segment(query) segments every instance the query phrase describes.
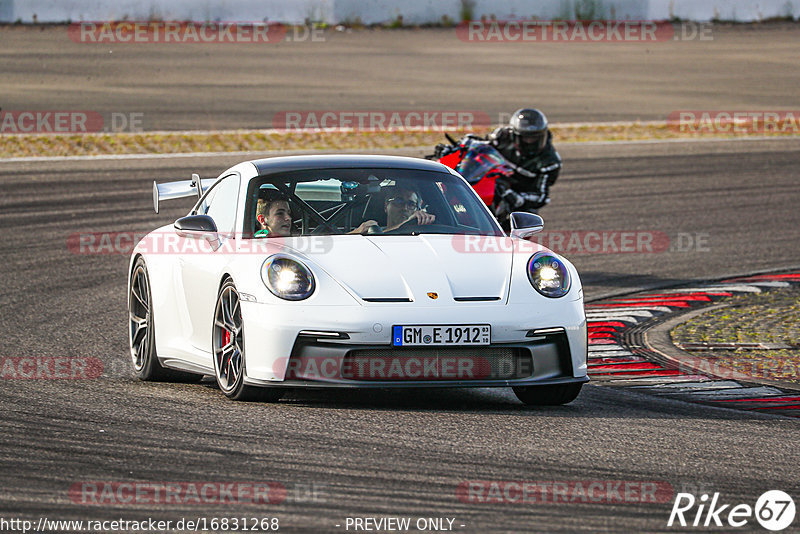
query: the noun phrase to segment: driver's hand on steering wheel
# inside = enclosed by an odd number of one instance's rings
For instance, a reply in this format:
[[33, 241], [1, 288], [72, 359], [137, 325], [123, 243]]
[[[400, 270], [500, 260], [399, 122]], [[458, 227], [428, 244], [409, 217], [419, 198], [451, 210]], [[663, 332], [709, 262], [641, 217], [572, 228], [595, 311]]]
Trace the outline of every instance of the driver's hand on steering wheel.
[[411, 224], [423, 225], [432, 224], [435, 220], [435, 215], [425, 212], [427, 211], [417, 210], [408, 218], [401, 224], [413, 223]]
[[350, 232], [350, 234], [365, 234], [371, 226], [378, 226], [377, 221], [373, 220], [367, 220], [359, 225], [359, 226]]

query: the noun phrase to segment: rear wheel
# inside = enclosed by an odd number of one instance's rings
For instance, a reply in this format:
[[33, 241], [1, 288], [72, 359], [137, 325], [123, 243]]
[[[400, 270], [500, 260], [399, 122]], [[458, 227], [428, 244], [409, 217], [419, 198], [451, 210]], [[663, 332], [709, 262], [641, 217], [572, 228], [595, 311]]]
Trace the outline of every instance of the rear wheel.
[[566, 404], [576, 399], [582, 388], [582, 383], [571, 383], [567, 384], [563, 384], [536, 386], [521, 386], [512, 388], [515, 394], [520, 401], [527, 405], [537, 405], [541, 406]]
[[154, 322], [151, 291], [148, 272], [144, 259], [140, 257], [135, 263], [130, 281], [129, 308], [129, 342], [133, 367], [138, 378], [143, 381], [159, 381], [196, 382], [202, 379], [202, 375], [172, 370], [164, 368], [158, 360], [155, 347]]
[[283, 392], [276, 388], [263, 388], [244, 385], [245, 359], [243, 338], [244, 334], [239, 295], [232, 280], [228, 279], [223, 283], [218, 296], [214, 317], [214, 324], [212, 336], [212, 344], [214, 355], [214, 364], [216, 380], [221, 391], [230, 399], [241, 401], [254, 401], [258, 400], [272, 402], [278, 401]]

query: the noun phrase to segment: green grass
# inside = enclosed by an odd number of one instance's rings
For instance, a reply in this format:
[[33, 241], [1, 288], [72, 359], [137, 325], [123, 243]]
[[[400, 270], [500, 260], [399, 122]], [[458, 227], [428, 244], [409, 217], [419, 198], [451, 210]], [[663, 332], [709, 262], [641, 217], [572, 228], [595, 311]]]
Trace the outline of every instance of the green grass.
[[[49, 156], [199, 152], [362, 149], [366, 151], [406, 147], [433, 147], [445, 139], [442, 131], [429, 131], [281, 132], [262, 130], [198, 133], [170, 132], [59, 134], [0, 134], [0, 158], [35, 156]], [[686, 139], [708, 137], [708, 134], [679, 132], [665, 124], [647, 124], [636, 123], [623, 125], [552, 126], [555, 142], [620, 141], [656, 139]], [[456, 137], [472, 132], [482, 136], [488, 134], [491, 128], [477, 128], [473, 130], [455, 130], [447, 132]], [[753, 134], [742, 133], [716, 136], [722, 138], [746, 137]], [[773, 133], [774, 137], [799, 136], [791, 133]]]

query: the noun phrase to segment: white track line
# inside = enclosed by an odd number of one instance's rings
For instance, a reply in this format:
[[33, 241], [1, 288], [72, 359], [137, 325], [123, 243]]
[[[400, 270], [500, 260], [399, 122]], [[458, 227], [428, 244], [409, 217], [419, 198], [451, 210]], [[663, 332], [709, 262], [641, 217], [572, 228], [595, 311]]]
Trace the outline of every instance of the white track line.
[[717, 390], [693, 391], [681, 392], [687, 394], [693, 399], [717, 400], [718, 399], [749, 398], [763, 398], [773, 396], [785, 396], [784, 392], [776, 388], [772, 387], [761, 386], [759, 387], [725, 388]]
[[708, 381], [673, 383], [669, 384], [638, 386], [631, 386], [636, 388], [656, 390], [657, 389], [677, 390], [683, 392], [683, 390], [702, 390], [707, 391], [712, 390], [736, 388], [744, 388], [741, 384], [735, 381], [715, 380], [710, 380]]

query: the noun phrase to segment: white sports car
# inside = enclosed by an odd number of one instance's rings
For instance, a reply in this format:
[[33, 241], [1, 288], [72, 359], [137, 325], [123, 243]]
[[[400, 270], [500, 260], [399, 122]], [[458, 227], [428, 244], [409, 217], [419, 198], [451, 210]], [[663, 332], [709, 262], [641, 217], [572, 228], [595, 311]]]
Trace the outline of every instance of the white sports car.
[[288, 387], [510, 387], [525, 404], [562, 404], [574, 400], [587, 380], [587, 333], [582, 290], [577, 272], [570, 262], [525, 238], [542, 229], [543, 222], [538, 215], [514, 213], [510, 238], [506, 236], [482, 201], [458, 172], [438, 163], [414, 158], [342, 155], [277, 157], [240, 163], [213, 179], [154, 184], [155, 211], [161, 200], [192, 196], [200, 197], [189, 214], [148, 234], [136, 245], [130, 261], [128, 293], [130, 350], [135, 371], [141, 380], [198, 380], [204, 375], [213, 375], [224, 395], [237, 400], [277, 400]]

